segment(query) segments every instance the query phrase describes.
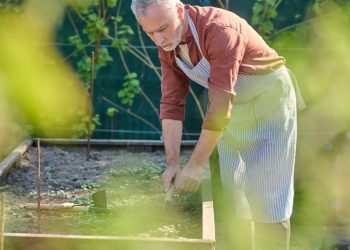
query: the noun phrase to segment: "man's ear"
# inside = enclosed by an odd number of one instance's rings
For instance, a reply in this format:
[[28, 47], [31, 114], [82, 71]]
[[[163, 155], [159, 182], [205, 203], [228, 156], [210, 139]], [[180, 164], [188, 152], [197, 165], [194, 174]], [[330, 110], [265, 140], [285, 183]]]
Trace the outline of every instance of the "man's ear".
[[178, 3], [176, 5], [178, 17], [182, 19], [183, 17], [184, 19], [184, 13], [185, 9], [184, 11], [184, 6]]

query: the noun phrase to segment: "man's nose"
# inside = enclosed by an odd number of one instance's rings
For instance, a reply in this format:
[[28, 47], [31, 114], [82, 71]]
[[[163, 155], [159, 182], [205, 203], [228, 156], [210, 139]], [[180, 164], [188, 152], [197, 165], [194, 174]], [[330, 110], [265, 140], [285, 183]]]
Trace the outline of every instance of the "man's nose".
[[154, 33], [154, 42], [155, 42], [157, 46], [161, 46], [163, 44], [165, 39], [164, 40], [164, 36], [160, 33], [156, 33], [158, 32]]

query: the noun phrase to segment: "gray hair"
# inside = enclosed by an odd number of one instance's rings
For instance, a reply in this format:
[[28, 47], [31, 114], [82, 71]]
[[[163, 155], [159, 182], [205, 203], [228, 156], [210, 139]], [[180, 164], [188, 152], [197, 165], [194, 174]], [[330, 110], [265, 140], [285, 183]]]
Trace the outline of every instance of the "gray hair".
[[131, 7], [132, 11], [137, 19], [139, 18], [137, 17], [144, 15], [147, 8], [149, 6], [153, 4], [159, 4], [169, 8], [167, 9], [174, 9], [175, 11], [175, 7], [178, 3], [181, 4], [182, 4], [180, 0], [132, 0]]

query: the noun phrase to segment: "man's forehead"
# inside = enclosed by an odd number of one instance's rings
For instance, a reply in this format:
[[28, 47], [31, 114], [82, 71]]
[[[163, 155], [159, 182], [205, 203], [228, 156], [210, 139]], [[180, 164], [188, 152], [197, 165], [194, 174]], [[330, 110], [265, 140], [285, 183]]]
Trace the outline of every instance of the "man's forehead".
[[165, 25], [169, 23], [170, 20], [173, 15], [171, 15], [171, 11], [167, 8], [158, 4], [153, 4], [149, 6], [148, 5], [143, 14], [144, 15], [140, 15], [138, 20], [140, 24], [145, 32], [150, 32], [158, 30], [160, 28]]

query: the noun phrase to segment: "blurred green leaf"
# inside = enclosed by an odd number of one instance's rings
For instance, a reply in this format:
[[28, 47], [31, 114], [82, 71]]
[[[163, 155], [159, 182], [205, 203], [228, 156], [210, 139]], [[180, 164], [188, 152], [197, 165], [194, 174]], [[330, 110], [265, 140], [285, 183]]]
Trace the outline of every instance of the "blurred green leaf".
[[108, 0], [107, 3], [108, 7], [111, 8], [115, 7], [117, 3], [117, 0]]
[[106, 115], [110, 117], [113, 117], [116, 112], [117, 114], [118, 110], [115, 108], [111, 107], [107, 109]]

